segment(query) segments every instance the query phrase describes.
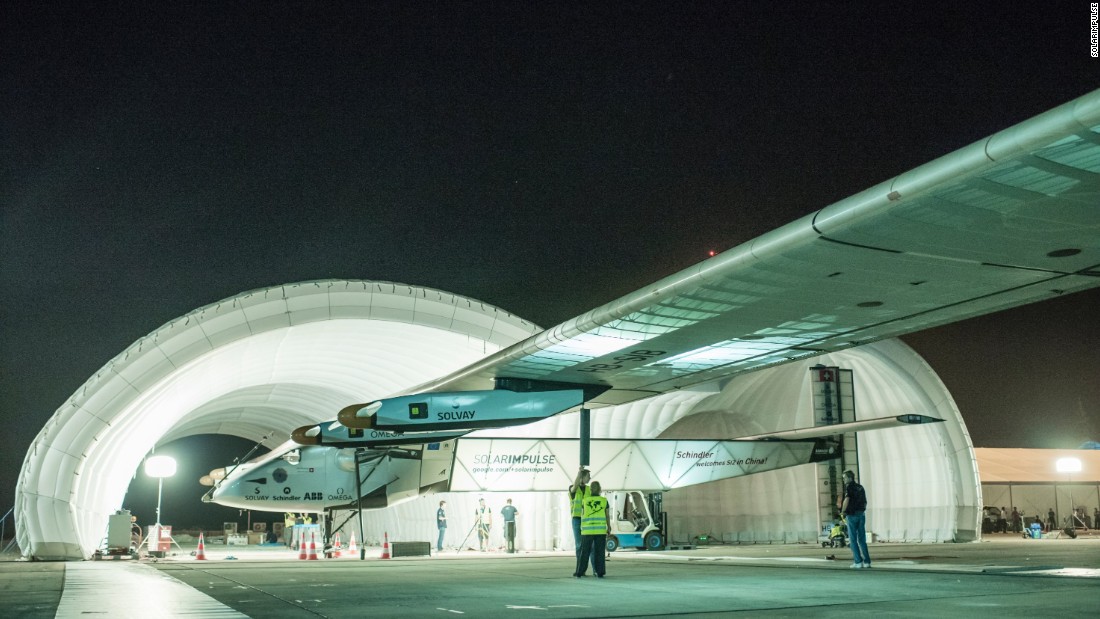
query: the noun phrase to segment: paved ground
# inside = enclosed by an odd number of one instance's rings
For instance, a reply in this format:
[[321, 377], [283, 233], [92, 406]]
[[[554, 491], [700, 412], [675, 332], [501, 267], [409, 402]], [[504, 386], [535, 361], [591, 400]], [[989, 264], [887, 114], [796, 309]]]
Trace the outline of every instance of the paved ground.
[[689, 551], [648, 552], [622, 551], [612, 554], [606, 579], [573, 579], [570, 553], [487, 554], [449, 551], [440, 556], [379, 560], [380, 548], [369, 548], [366, 562], [353, 559], [298, 561], [295, 553], [279, 549], [207, 548], [208, 561], [196, 561], [186, 550], [162, 561], [114, 561], [71, 563], [0, 562], [0, 614], [6, 617], [143, 617], [442, 617], [460, 615], [483, 617], [715, 617], [735, 614], [772, 617], [932, 616], [939, 617], [1027, 617], [1089, 615], [1100, 605], [1100, 539], [1028, 540], [1005, 536], [974, 544], [872, 545], [873, 570], [849, 570], [851, 558], [846, 549], [824, 549], [810, 545], [713, 546]]

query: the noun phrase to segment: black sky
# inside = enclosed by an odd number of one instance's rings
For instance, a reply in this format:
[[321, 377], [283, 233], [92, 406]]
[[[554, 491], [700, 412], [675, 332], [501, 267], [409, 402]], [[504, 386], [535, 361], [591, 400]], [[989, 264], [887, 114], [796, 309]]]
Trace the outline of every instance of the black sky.
[[[432, 287], [479, 299], [548, 327], [753, 237], [1100, 86], [1100, 62], [1089, 57], [1089, 2], [981, 3], [742, 2], [628, 3], [182, 3], [125, 10], [99, 3], [6, 3], [0, 10], [0, 291], [0, 415], [10, 439], [0, 454], [0, 511], [12, 505], [16, 475], [31, 440], [54, 411], [96, 370], [137, 339], [179, 315], [248, 289], [317, 278], [379, 279]], [[1100, 432], [1096, 290], [906, 337], [940, 374], [959, 404], [977, 447], [1073, 447]]]

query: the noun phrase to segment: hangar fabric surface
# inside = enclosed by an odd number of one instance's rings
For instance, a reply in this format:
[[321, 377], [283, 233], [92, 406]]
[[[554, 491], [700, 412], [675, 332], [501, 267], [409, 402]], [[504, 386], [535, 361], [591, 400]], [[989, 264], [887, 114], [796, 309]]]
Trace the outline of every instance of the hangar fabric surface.
[[109, 514], [120, 508], [130, 479], [153, 446], [196, 434], [230, 434], [273, 446], [284, 442], [294, 427], [331, 418], [347, 403], [380, 397], [458, 368], [538, 331], [536, 326], [497, 308], [440, 291], [384, 282], [352, 281], [312, 281], [252, 291], [200, 308], [162, 326], [111, 360], [57, 410], [28, 449], [16, 490], [17, 539], [24, 555], [47, 559], [87, 559], [101, 543]]

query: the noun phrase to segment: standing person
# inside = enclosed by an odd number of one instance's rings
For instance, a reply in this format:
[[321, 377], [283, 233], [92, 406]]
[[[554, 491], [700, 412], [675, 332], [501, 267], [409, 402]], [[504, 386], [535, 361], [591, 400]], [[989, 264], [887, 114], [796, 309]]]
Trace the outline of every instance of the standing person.
[[447, 501], [441, 500], [437, 511], [437, 525], [438, 531], [437, 552], [442, 552], [443, 548], [443, 542], [447, 526], [447, 519], [445, 510], [446, 502]]
[[1048, 528], [1048, 532], [1054, 531], [1057, 527], [1056, 519], [1056, 515], [1053, 508], [1048, 508], [1047, 520]]
[[519, 512], [512, 504], [512, 499], [509, 498], [505, 507], [502, 508], [501, 513], [504, 520], [506, 545], [506, 552], [511, 553], [515, 553], [516, 521], [516, 516]]
[[871, 561], [867, 547], [866, 534], [866, 521], [865, 512], [867, 504], [865, 489], [855, 481], [854, 471], [848, 470], [844, 472], [845, 486], [840, 508], [847, 521], [850, 547], [853, 554], [852, 569], [871, 568]]
[[295, 517], [293, 531], [291, 548], [294, 549], [300, 548], [304, 538], [304, 528], [302, 525], [306, 524], [304, 513], [298, 513]]
[[475, 512], [479, 542], [480, 551], [485, 552], [488, 547], [489, 536], [492, 522], [491, 509], [485, 503], [484, 497], [479, 500], [479, 505]]
[[581, 535], [582, 539], [580, 554], [577, 559], [576, 568], [573, 577], [578, 578], [585, 576], [590, 559], [597, 578], [605, 578], [605, 559], [606, 537], [610, 530], [610, 512], [607, 499], [601, 495], [601, 488], [598, 481], [592, 481], [589, 487], [589, 495], [583, 501], [583, 511], [581, 527]]
[[590, 479], [590, 472], [582, 466], [579, 470], [573, 484], [569, 487], [569, 495], [571, 507], [572, 522], [575, 544], [575, 553], [579, 558], [581, 543], [581, 520], [583, 513], [583, 499], [587, 497], [589, 492], [588, 484]]
[[292, 546], [293, 530], [295, 523], [295, 518], [293, 513], [289, 512], [284, 512], [284, 523], [283, 534], [285, 546], [289, 548]]
[[1022, 516], [1018, 509], [1014, 506], [1011, 513], [1012, 523], [1012, 531], [1015, 533], [1022, 533]]
[[[588, 485], [592, 474], [582, 466], [579, 469], [573, 484], [569, 488], [569, 496], [571, 504], [572, 525], [573, 529], [575, 544], [575, 554], [579, 559], [582, 540], [581, 529], [581, 520], [583, 513], [583, 499], [590, 495]], [[595, 559], [593, 555], [592, 562], [593, 568], [595, 571]]]
[[997, 524], [997, 532], [1002, 533], [1007, 532], [1008, 528], [1008, 513], [1006, 507], [1002, 506], [1000, 509]]

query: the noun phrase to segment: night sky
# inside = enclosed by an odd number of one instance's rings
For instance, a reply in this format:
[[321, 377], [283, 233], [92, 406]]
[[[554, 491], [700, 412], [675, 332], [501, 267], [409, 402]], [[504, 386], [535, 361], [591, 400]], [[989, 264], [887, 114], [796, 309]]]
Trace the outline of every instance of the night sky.
[[[195, 308], [255, 288], [318, 278], [377, 279], [437, 288], [488, 302], [547, 328], [732, 246], [1099, 87], [1100, 62], [1089, 56], [1089, 3], [718, 2], [542, 3], [151, 3], [129, 12], [101, 4], [6, 2], [0, 9], [0, 292], [0, 414], [9, 440], [0, 453], [0, 512], [12, 506], [16, 476], [30, 442], [53, 412], [99, 368], [140, 337]], [[937, 370], [957, 400], [976, 447], [1073, 447], [1100, 436], [1098, 290], [904, 337]]]

